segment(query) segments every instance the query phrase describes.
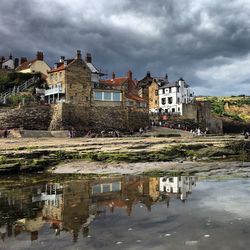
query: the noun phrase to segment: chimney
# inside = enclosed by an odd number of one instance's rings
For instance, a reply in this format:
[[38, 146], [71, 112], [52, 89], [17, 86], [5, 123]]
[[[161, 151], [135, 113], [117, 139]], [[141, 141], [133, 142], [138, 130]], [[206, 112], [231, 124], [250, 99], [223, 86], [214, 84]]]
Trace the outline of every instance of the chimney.
[[67, 60], [64, 60], [64, 67], [68, 66], [67, 65]]
[[55, 69], [59, 66], [58, 65], [56, 62], [54, 65], [54, 69]]
[[168, 74], [166, 72], [165, 79], [168, 79]]
[[76, 59], [80, 60], [82, 58], [81, 55], [81, 51], [79, 50], [77, 50], [77, 54]]
[[20, 64], [24, 64], [22, 63], [27, 62], [27, 58], [25, 57], [21, 57], [21, 61]]
[[147, 72], [146, 76], [149, 77], [151, 77], [151, 75], [150, 71], [147, 71]]
[[19, 58], [15, 58], [14, 61], [14, 68], [16, 69], [19, 65]]
[[127, 76], [129, 80], [132, 80], [132, 71], [130, 69], [127, 73]]
[[43, 61], [44, 57], [43, 52], [39, 51], [38, 50], [36, 57], [37, 60]]
[[91, 53], [87, 53], [86, 56], [86, 62], [88, 63], [92, 63], [92, 58]]
[[60, 63], [64, 62], [65, 58], [65, 56], [61, 56], [59, 61]]
[[113, 71], [112, 75], [112, 79], [115, 79], [115, 73]]
[[10, 53], [9, 58], [10, 59], [12, 59], [12, 53]]
[[180, 86], [184, 83], [184, 79], [182, 77], [178, 80], [179, 86]]

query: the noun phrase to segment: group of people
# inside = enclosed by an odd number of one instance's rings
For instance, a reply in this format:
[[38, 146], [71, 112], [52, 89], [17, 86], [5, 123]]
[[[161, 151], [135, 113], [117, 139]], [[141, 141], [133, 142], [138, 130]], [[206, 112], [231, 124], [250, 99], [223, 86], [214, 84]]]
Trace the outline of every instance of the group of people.
[[195, 128], [197, 129], [193, 130], [191, 128], [190, 133], [191, 133], [195, 136], [204, 136], [208, 133], [208, 129], [206, 128], [207, 129], [203, 132], [200, 128]]

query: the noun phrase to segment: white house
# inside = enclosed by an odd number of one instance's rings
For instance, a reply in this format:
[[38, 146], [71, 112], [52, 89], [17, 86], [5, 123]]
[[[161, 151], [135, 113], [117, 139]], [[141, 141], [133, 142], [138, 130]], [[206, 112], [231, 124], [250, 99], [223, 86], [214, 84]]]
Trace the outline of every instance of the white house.
[[5, 59], [3, 56], [2, 59], [0, 60], [1, 68], [4, 69], [14, 69], [14, 61], [12, 57], [12, 54], [10, 54], [9, 58], [5, 60]]
[[191, 103], [194, 97], [194, 92], [191, 90], [189, 85], [181, 78], [177, 81], [173, 82], [169, 82], [167, 78], [163, 79], [159, 78], [159, 101], [159, 111], [162, 112], [172, 114], [178, 114], [182, 115], [183, 113], [182, 108], [182, 104], [184, 104]]
[[185, 176], [182, 176], [178, 177], [161, 177], [160, 180], [160, 192], [172, 193], [180, 195], [180, 199], [183, 200], [185, 200], [186, 199], [188, 194], [192, 192], [193, 186], [195, 186], [196, 182], [196, 181], [195, 177]]

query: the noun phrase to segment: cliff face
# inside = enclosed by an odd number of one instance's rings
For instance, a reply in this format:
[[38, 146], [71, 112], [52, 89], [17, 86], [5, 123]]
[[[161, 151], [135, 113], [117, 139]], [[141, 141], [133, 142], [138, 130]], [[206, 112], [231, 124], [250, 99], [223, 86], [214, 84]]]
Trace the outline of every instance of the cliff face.
[[249, 121], [250, 123], [250, 105], [245, 104], [240, 106], [232, 104], [226, 103], [224, 106], [224, 110], [225, 112], [230, 114], [237, 115], [244, 121]]

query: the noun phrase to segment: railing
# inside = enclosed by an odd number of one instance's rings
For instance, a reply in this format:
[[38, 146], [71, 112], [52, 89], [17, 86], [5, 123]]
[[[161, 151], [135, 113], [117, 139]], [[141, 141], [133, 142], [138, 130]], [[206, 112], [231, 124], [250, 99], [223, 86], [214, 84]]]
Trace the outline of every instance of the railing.
[[45, 96], [47, 96], [55, 94], [60, 94], [65, 93], [65, 89], [64, 89], [61, 87], [56, 87], [49, 89], [45, 90]]
[[6, 104], [6, 101], [10, 96], [18, 94], [18, 93], [23, 91], [36, 83], [40, 78], [38, 77], [33, 76], [32, 78], [17, 86], [15, 86], [6, 91], [2, 93], [0, 93], [0, 103]]

